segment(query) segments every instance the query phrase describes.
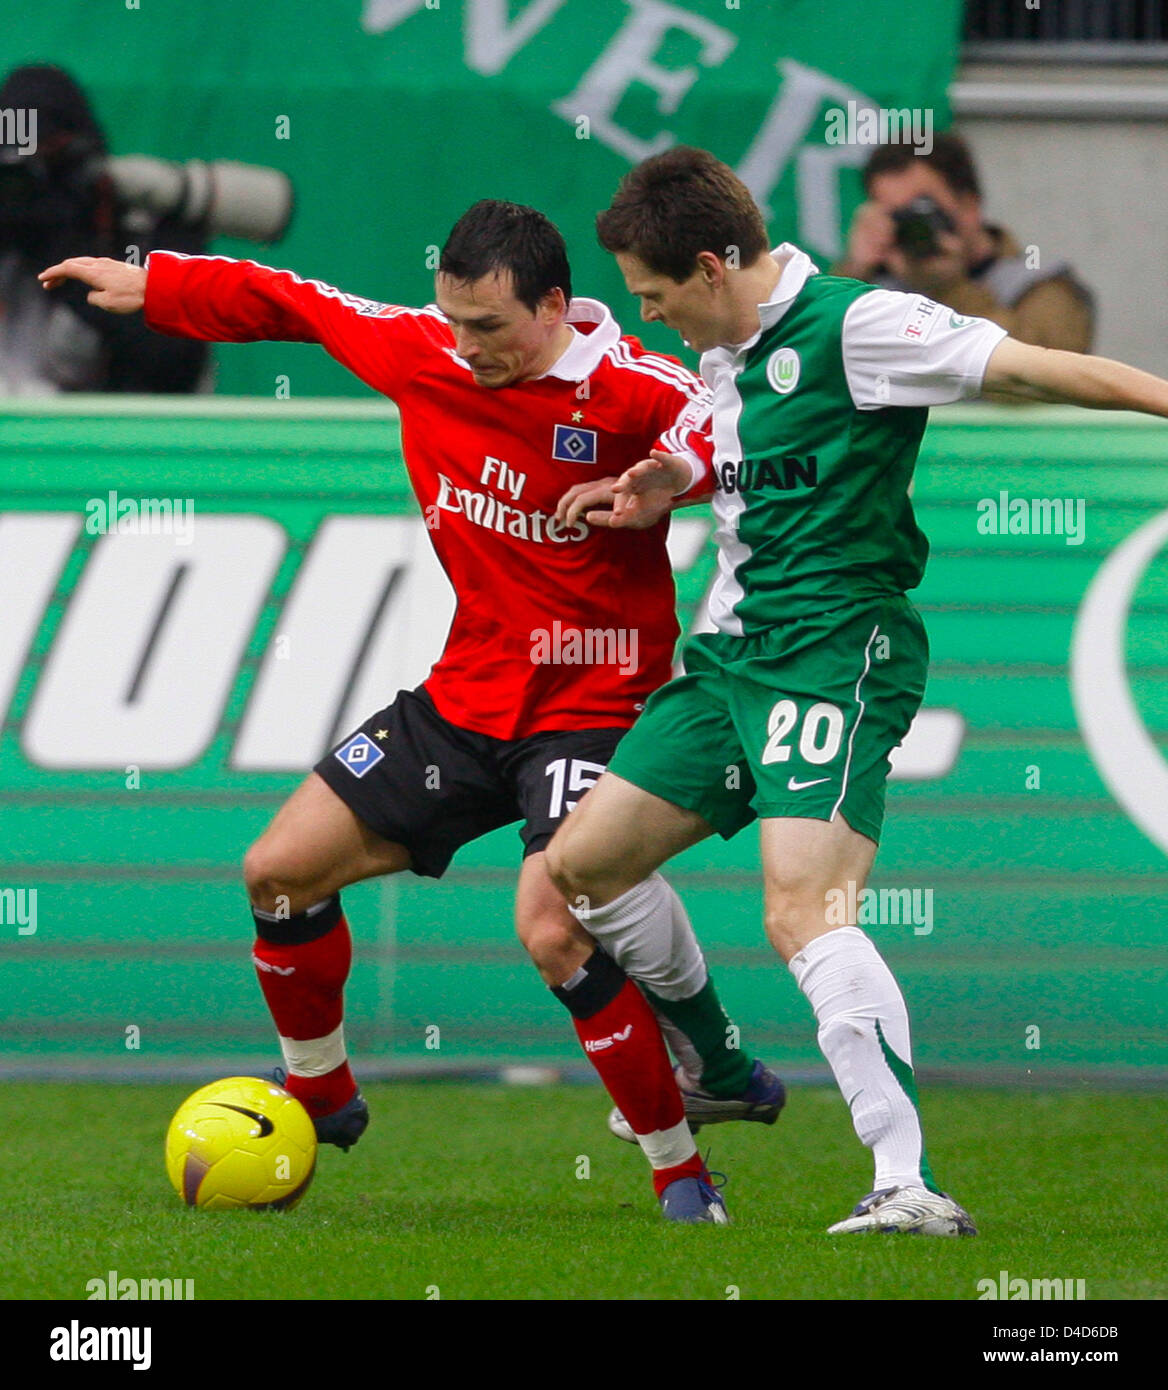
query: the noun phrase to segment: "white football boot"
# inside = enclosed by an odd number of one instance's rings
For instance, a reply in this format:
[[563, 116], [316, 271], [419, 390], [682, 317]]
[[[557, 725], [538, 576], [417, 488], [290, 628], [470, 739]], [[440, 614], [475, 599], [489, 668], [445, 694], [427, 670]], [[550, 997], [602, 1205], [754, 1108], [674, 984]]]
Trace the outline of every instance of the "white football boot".
[[878, 1189], [861, 1200], [850, 1217], [829, 1227], [828, 1234], [864, 1232], [908, 1233], [938, 1236], [971, 1236], [977, 1234], [977, 1229], [968, 1213], [948, 1196], [919, 1186]]

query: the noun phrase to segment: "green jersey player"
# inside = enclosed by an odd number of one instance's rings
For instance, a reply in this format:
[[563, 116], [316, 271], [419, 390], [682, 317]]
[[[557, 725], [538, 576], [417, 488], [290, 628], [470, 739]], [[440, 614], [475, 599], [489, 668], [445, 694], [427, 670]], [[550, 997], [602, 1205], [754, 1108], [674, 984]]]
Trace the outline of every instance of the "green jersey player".
[[[716, 831], [727, 837], [759, 818], [768, 937], [814, 1008], [819, 1042], [875, 1162], [874, 1190], [831, 1233], [877, 1230], [960, 1236], [976, 1233], [969, 1215], [939, 1188], [926, 1157], [913, 1078], [908, 1017], [899, 987], [871, 940], [854, 924], [839, 924], [838, 904], [858, 901], [879, 842], [890, 753], [903, 739], [923, 696], [929, 651], [921, 619], [905, 594], [921, 580], [928, 546], [914, 519], [908, 488], [930, 406], [994, 393], [1168, 415], [1168, 383], [1120, 363], [1021, 344], [987, 320], [964, 318], [928, 299], [818, 273], [806, 255], [787, 243], [770, 253], [761, 214], [734, 172], [705, 152], [678, 146], [628, 173], [597, 229], [648, 320], [666, 323], [702, 354], [701, 372], [713, 389], [714, 485], [718, 573], [709, 604], [714, 631], [692, 637], [684, 652], [685, 674], [656, 692], [604, 775], [548, 845], [548, 866], [560, 890], [596, 923], [620, 913], [624, 895], [665, 860]], [[650, 525], [691, 476], [685, 461], [658, 452], [617, 481], [610, 525]]]

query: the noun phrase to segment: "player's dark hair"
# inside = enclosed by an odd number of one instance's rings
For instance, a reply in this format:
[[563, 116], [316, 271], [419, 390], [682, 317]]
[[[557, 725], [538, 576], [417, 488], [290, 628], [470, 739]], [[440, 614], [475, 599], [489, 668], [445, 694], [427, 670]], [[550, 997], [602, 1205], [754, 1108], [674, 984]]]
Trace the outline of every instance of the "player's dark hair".
[[953, 132], [945, 132], [934, 136], [932, 148], [928, 154], [919, 155], [911, 144], [891, 144], [880, 146], [874, 150], [863, 170], [864, 191], [870, 195], [873, 180], [881, 174], [899, 172], [920, 162], [927, 164], [939, 173], [954, 194], [970, 193], [981, 198], [981, 186], [971, 151], [965, 141]]
[[678, 145], [639, 164], [623, 177], [609, 208], [596, 217], [598, 241], [609, 253], [626, 252], [636, 256], [648, 269], [682, 283], [694, 273], [698, 252], [709, 251], [726, 260], [732, 247], [737, 248], [737, 263], [745, 269], [770, 249], [764, 220], [747, 187], [728, 166], [704, 149]]
[[545, 294], [560, 287], [567, 303], [572, 299], [571, 276], [565, 243], [558, 230], [545, 215], [530, 207], [490, 199], [477, 201], [455, 223], [442, 250], [437, 270], [461, 282], [470, 282], [497, 271], [510, 271], [516, 298], [534, 312]]

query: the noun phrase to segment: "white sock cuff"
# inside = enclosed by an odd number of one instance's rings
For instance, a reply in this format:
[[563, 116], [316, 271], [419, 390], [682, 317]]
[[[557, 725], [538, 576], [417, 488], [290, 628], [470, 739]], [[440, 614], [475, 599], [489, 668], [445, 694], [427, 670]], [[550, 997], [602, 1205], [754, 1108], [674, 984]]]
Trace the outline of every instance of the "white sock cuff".
[[601, 928], [619, 926], [638, 919], [648, 907], [654, 893], [653, 880], [664, 883], [660, 874], [654, 873], [602, 907], [579, 907], [569, 904], [569, 909], [581, 924], [590, 931], [597, 927]]
[[693, 1156], [697, 1151], [693, 1136], [684, 1118], [679, 1124], [667, 1130], [658, 1130], [646, 1135], [637, 1135], [638, 1142], [654, 1170], [677, 1166]]
[[574, 914], [579, 922], [634, 980], [648, 987], [664, 1000], [686, 1000], [697, 994], [708, 982], [707, 966], [682, 903], [663, 875], [655, 872], [606, 906], [590, 911], [582, 909]]
[[838, 926], [811, 941], [790, 959], [788, 966], [798, 985], [802, 990], [804, 978], [813, 967], [824, 961], [829, 960], [839, 952], [867, 945], [875, 955], [880, 956], [873, 941], [857, 926]]
[[331, 1034], [316, 1039], [298, 1040], [280, 1035], [279, 1039], [288, 1074], [301, 1077], [317, 1077], [325, 1075], [337, 1068], [346, 1060], [344, 1037], [344, 1026], [342, 1022]]

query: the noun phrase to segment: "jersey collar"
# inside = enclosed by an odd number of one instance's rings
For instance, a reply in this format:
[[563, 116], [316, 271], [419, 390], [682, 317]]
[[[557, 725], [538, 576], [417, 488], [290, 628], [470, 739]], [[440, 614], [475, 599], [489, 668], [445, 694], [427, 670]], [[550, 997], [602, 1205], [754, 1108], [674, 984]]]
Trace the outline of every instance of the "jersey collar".
[[[550, 369], [539, 378], [552, 377], [574, 382], [582, 381], [594, 372], [606, 352], [619, 341], [620, 329], [607, 307], [598, 301], [578, 297], [572, 299], [565, 319], [573, 331], [572, 341]], [[592, 325], [590, 332], [580, 332], [574, 324]]]
[[818, 273], [818, 268], [805, 253], [791, 243], [782, 243], [769, 253], [776, 262], [788, 258], [768, 300], [758, 306], [760, 321], [760, 329], [745, 342], [732, 347], [718, 347], [703, 354], [702, 366], [734, 363], [757, 343], [764, 332], [774, 327], [786, 313], [811, 275]]
[[758, 306], [761, 322], [760, 334], [755, 335], [751, 342], [757, 341], [762, 330], [773, 327], [786, 312], [811, 275], [818, 273], [818, 269], [806, 254], [791, 243], [782, 243], [771, 252], [772, 259], [778, 260], [789, 257], [767, 302]]

